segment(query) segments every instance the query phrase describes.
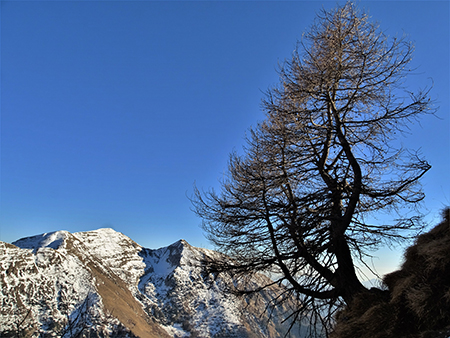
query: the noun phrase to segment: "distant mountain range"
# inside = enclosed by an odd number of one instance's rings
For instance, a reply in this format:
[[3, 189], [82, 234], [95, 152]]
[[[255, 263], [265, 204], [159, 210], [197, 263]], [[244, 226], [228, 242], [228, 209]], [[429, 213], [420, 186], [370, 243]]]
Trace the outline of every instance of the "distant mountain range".
[[[142, 247], [126, 236], [111, 229], [100, 229], [94, 231], [74, 233], [59, 231], [21, 239], [11, 244], [0, 242], [0, 337], [139, 337], [144, 338], [191, 337], [224, 337], [261, 338], [283, 337], [290, 323], [283, 323], [284, 315], [294, 303], [276, 307], [271, 315], [265, 310], [268, 300], [283, 291], [280, 287], [274, 286], [246, 299], [238, 298], [224, 290], [237, 281], [230, 277], [215, 278], [206, 271], [201, 263], [204, 258], [213, 257], [219, 253], [210, 250], [192, 247], [183, 239], [167, 247], [154, 250]], [[289, 337], [301, 337], [302, 327], [296, 324]], [[267, 281], [267, 277], [260, 275], [250, 282], [260, 286]]]

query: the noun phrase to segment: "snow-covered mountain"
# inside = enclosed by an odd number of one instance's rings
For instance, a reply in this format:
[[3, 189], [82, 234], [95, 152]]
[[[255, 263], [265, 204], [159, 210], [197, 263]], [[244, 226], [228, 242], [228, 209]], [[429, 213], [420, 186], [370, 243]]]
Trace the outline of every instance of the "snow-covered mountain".
[[[95, 231], [72, 233], [61, 231], [20, 239], [12, 244], [0, 242], [0, 332], [2, 337], [140, 337], [144, 338], [189, 337], [246, 337], [250, 338], [267, 337], [283, 337], [289, 324], [282, 322], [286, 307], [275, 308], [271, 316], [265, 311], [267, 300], [283, 290], [276, 286], [263, 291], [255, 297], [245, 299], [237, 298], [224, 290], [237, 281], [230, 278], [214, 278], [205, 271], [201, 263], [203, 259], [219, 254], [214, 251], [192, 247], [183, 239], [167, 247], [154, 250], [144, 248], [126, 236], [111, 229], [100, 229]], [[262, 284], [267, 277], [261, 275], [252, 280], [255, 285]], [[300, 337], [298, 327], [291, 331], [291, 337]]]

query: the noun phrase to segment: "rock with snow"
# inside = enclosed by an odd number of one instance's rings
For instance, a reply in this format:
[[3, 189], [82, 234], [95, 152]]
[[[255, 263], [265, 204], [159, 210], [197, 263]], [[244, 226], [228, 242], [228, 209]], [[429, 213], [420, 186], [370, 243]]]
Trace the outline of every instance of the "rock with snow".
[[[74, 233], [60, 231], [21, 239], [11, 244], [0, 242], [0, 303], [0, 331], [2, 337], [14, 337], [18, 335], [29, 337], [141, 337], [145, 338], [160, 337], [252, 337], [284, 337], [288, 324], [282, 324], [282, 315], [287, 309], [282, 307], [275, 308], [271, 319], [265, 310], [268, 299], [283, 290], [272, 287], [249, 299], [238, 298], [225, 291], [234, 281], [231, 277], [215, 278], [206, 272], [201, 262], [207, 257], [218, 255], [214, 251], [193, 247], [183, 240], [166, 247], [155, 250], [144, 248], [126, 236], [111, 229], [101, 229], [93, 231]], [[268, 277], [260, 275], [253, 282], [256, 286]], [[291, 337], [301, 337], [298, 328], [291, 332]]]

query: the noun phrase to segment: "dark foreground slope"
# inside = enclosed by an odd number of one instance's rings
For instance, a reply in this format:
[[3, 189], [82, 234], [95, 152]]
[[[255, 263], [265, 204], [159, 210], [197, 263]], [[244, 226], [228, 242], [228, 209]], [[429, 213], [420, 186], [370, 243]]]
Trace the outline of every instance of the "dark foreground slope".
[[425, 338], [445, 338], [450, 336], [450, 209], [446, 209], [443, 214], [444, 220], [430, 231], [419, 236], [413, 245], [406, 250], [404, 262], [401, 269], [385, 276], [383, 280], [387, 290], [375, 290], [359, 296], [352, 305], [340, 313], [334, 333], [333, 338], [353, 337], [368, 338], [388, 338], [392, 337]]

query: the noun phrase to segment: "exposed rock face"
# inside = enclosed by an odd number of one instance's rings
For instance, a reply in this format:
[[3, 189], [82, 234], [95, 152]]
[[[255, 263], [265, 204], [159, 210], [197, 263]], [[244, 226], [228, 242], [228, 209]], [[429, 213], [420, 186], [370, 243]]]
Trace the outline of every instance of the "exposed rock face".
[[[229, 277], [215, 279], [205, 271], [201, 263], [204, 258], [218, 255], [214, 251], [192, 247], [183, 239], [167, 247], [154, 250], [143, 248], [124, 235], [111, 229], [100, 229], [96, 231], [73, 233], [62, 231], [21, 239], [11, 244], [0, 242], [0, 285], [1, 289], [0, 330], [2, 336], [57, 337], [89, 336], [94, 337], [235, 337], [283, 337], [289, 324], [281, 324], [282, 317], [278, 315], [287, 311], [285, 307], [274, 308], [274, 315], [270, 318], [264, 310], [269, 299], [283, 290], [277, 287], [272, 287], [250, 299], [239, 299], [223, 290], [237, 281]], [[264, 282], [266, 276], [259, 276], [252, 281], [257, 285]], [[292, 332], [291, 337], [296, 337], [297, 329]]]

